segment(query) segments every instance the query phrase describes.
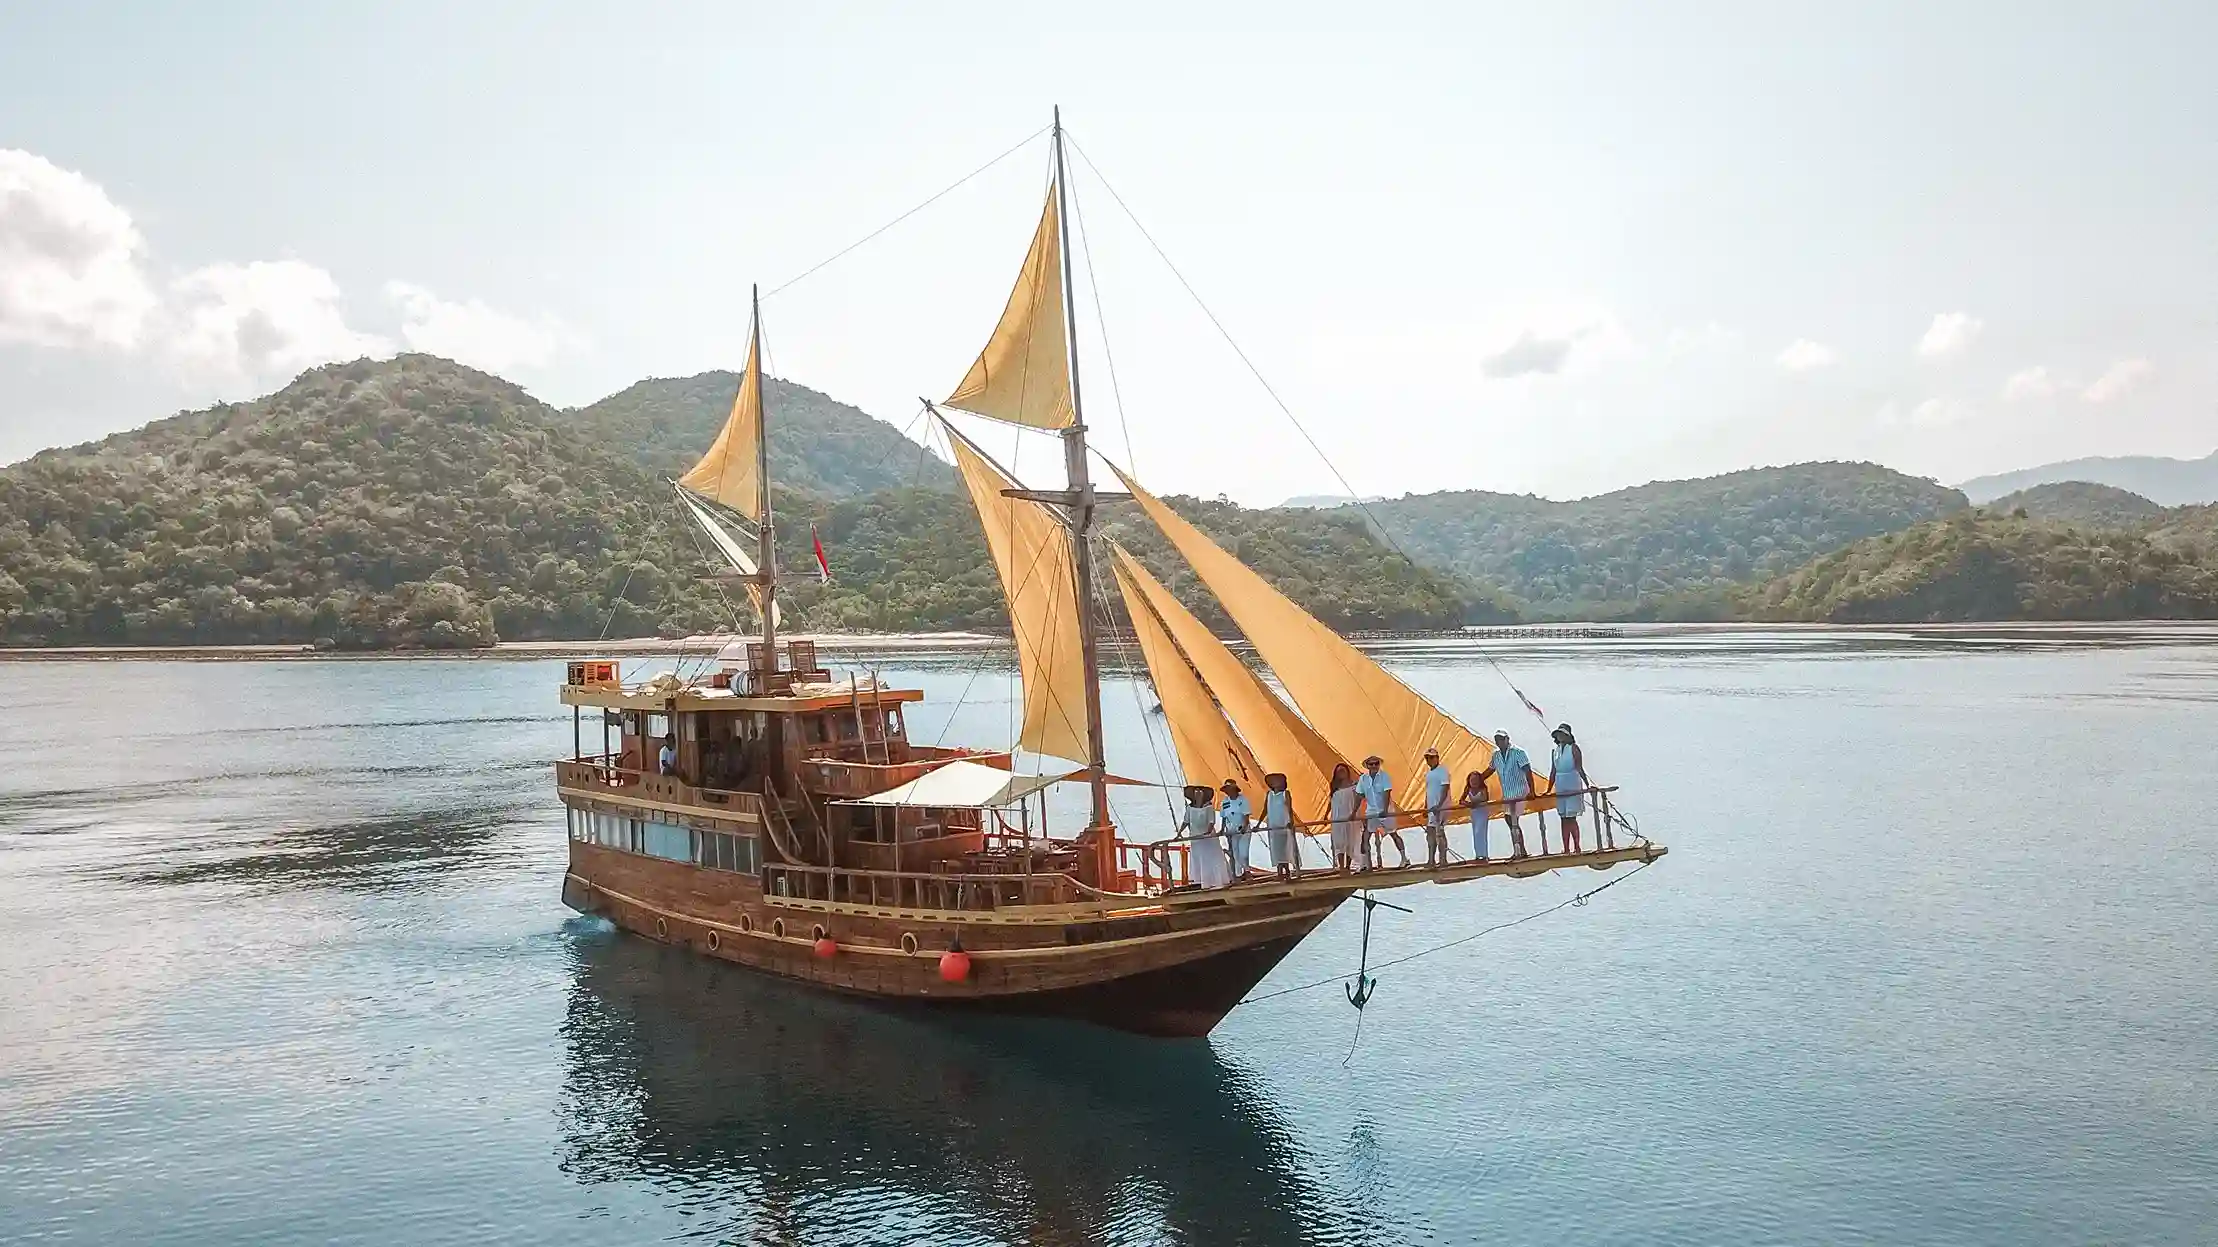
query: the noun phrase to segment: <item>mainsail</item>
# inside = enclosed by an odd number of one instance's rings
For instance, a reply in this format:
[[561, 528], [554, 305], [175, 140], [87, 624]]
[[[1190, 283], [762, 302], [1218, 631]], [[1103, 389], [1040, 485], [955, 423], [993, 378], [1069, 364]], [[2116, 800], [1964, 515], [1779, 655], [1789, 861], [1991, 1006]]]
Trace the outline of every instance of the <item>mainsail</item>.
[[1118, 469], [1118, 475], [1148, 516], [1179, 551], [1275, 673], [1308, 722], [1340, 756], [1354, 762], [1376, 753], [1397, 781], [1397, 803], [1404, 811], [1422, 807], [1422, 789], [1414, 782], [1425, 749], [1434, 747], [1453, 776], [1487, 769], [1493, 747], [1306, 612]]
[[1119, 548], [1115, 570], [1138, 644], [1161, 703], [1186, 784], [1216, 787], [1227, 779], [1237, 780], [1258, 804], [1264, 770], [1180, 648], [1135, 579], [1149, 574]]
[[[1142, 615], [1159, 621], [1177, 647], [1265, 773], [1285, 773], [1295, 815], [1302, 822], [1318, 822], [1325, 817], [1330, 770], [1338, 758], [1331, 745], [1279, 697], [1121, 546], [1112, 546], [1119, 582], [1137, 631]], [[1175, 695], [1155, 680], [1169, 718]], [[1153, 675], [1157, 664], [1147, 652], [1143, 634], [1143, 649]], [[1189, 778], [1196, 778], [1189, 763]]]
[[763, 422], [760, 359], [760, 318], [751, 327], [748, 357], [735, 400], [727, 420], [706, 455], [678, 481], [688, 489], [759, 522], [764, 512], [762, 453]]
[[976, 507], [1009, 609], [1023, 690], [1023, 719], [1015, 744], [1022, 749], [1067, 759], [1084, 760], [1089, 754], [1086, 715], [1089, 676], [1083, 661], [1072, 542], [1062, 520], [1045, 504], [1004, 495], [1017, 484], [945, 422], [960, 473]]
[[945, 403], [948, 407], [1012, 423], [1050, 430], [1072, 427], [1075, 416], [1066, 339], [1065, 305], [1057, 186], [1050, 185], [1043, 213], [1002, 316], [982, 352]]

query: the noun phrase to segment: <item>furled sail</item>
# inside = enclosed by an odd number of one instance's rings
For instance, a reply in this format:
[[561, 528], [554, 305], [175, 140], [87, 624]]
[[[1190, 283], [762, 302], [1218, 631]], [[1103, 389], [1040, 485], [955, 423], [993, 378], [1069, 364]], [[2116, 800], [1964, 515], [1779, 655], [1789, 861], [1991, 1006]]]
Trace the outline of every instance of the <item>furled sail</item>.
[[[1121, 546], [1111, 545], [1117, 572], [1128, 608], [1136, 621], [1144, 612], [1160, 622], [1245, 742], [1263, 773], [1285, 773], [1296, 819], [1305, 823], [1325, 819], [1330, 770], [1338, 758], [1332, 746], [1275, 693]], [[1163, 696], [1167, 717], [1172, 699], [1167, 692]]]
[[945, 402], [946, 406], [1007, 422], [1044, 429], [1067, 429], [1075, 420], [1066, 343], [1065, 307], [1057, 188], [1051, 184], [1043, 213], [1012, 293], [992, 336], [963, 380]]
[[1457, 777], [1488, 768], [1493, 751], [1490, 745], [1306, 612], [1119, 470], [1118, 475], [1149, 517], [1179, 551], [1276, 674], [1306, 719], [1341, 756], [1353, 762], [1377, 753], [1396, 782], [1396, 805], [1405, 811], [1421, 808], [1424, 796], [1416, 781], [1425, 748], [1438, 748], [1443, 764]]
[[680, 485], [758, 521], [764, 512], [762, 465], [763, 422], [760, 359], [760, 321], [752, 327], [747, 363], [729, 417], [706, 455], [680, 479]]
[[[737, 535], [692, 496], [682, 489], [677, 491], [680, 499], [697, 525], [709, 538], [731, 567], [743, 577], [756, 577], [757, 566]], [[759, 616], [762, 608], [762, 586], [758, 580], [747, 583], [747, 589]], [[782, 614], [773, 602], [773, 623], [782, 622]]]
[[1016, 484], [960, 434], [948, 426], [956, 464], [978, 512], [1009, 609], [1023, 688], [1023, 721], [1015, 744], [1023, 750], [1081, 761], [1088, 756], [1086, 725], [1086, 674], [1081, 650], [1079, 608], [1071, 542], [1061, 519], [1044, 504], [1002, 494]]
[[1134, 578], [1148, 575], [1120, 549], [1115, 571], [1139, 647], [1162, 705], [1185, 782], [1215, 788], [1228, 778], [1239, 782], [1243, 791], [1260, 807], [1263, 769], [1194, 670]]

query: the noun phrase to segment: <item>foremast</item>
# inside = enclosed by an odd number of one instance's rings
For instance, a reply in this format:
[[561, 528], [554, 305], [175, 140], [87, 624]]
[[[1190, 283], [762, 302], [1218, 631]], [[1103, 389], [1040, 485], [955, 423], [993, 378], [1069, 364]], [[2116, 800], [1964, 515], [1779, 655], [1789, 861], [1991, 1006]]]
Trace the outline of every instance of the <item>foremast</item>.
[[749, 364], [757, 372], [759, 425], [755, 448], [760, 489], [760, 510], [757, 516], [759, 600], [764, 659], [774, 671], [777, 665], [777, 625], [776, 592], [777, 572], [768, 449], [768, 392], [760, 377], [761, 329], [759, 286], [750, 284], [751, 316]]

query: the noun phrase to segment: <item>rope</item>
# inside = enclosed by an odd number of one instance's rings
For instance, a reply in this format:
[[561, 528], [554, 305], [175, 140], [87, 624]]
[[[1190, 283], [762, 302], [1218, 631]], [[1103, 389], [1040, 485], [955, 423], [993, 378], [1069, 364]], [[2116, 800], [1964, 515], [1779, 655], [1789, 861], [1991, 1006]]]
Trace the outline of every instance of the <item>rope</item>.
[[[1516, 919], [1487, 927], [1473, 933], [1378, 964], [1374, 969], [1383, 970], [1471, 942], [1484, 936], [1527, 923], [1571, 907], [1582, 907], [1593, 897], [1639, 874], [1654, 863], [1649, 861], [1640, 863], [1633, 870], [1551, 906]], [[1243, 999], [1234, 1008], [1257, 1003], [1277, 997], [1346, 981], [1351, 973], [1360, 974], [1366, 971], [1347, 972]]]
[[761, 296], [765, 302], [873, 240], [977, 177], [1046, 133], [1049, 127], [1041, 127], [987, 162], [881, 226]]

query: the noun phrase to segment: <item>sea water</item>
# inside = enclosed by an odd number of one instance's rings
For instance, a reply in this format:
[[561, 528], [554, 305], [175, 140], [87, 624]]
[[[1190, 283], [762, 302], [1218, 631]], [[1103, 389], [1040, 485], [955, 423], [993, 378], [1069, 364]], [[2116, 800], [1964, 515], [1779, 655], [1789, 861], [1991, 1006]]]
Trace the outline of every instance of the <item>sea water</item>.
[[[1258, 989], [1326, 983], [1237, 1009], [1206, 1042], [1158, 1042], [1069, 1025], [921, 1016], [815, 994], [629, 937], [558, 904], [565, 836], [547, 762], [573, 745], [549, 660], [0, 663], [0, 1239], [28, 1243], [713, 1243], [2218, 1242], [2218, 640], [2193, 628], [1866, 631], [1635, 630], [1623, 638], [1517, 644], [1432, 638], [1379, 643], [1380, 657], [1475, 728], [1507, 728], [1539, 759], [1547, 736], [1509, 686], [1576, 727], [1591, 770], [1672, 854], [1593, 900], [1385, 970], [1360, 1019], [1338, 982], [1356, 966], [1358, 907], [1343, 906]], [[832, 658], [930, 693], [908, 718], [914, 740], [1002, 744], [1015, 714], [1005, 654], [884, 652]], [[1554, 906], [1624, 870], [1399, 890], [1375, 917], [1373, 961], [1401, 956]], [[1151, 697], [1120, 677], [1106, 697], [1115, 770], [1155, 779], [1169, 752]], [[1133, 830], [1170, 827], [1161, 792], [1127, 787], [1116, 804]], [[1053, 815], [1074, 829], [1082, 794]]]

